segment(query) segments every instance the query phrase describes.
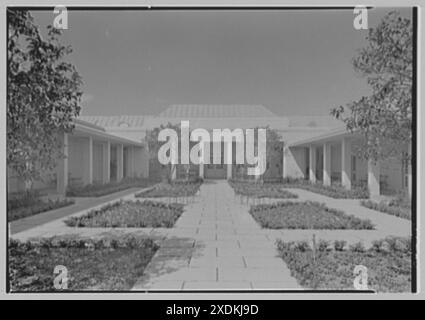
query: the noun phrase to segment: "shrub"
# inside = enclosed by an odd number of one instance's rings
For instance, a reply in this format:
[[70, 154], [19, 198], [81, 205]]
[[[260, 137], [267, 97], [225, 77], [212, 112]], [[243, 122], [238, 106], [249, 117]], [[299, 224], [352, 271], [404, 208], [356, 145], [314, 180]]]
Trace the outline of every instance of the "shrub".
[[334, 249], [337, 251], [343, 251], [345, 249], [347, 242], [343, 240], [338, 240], [334, 241]]
[[13, 221], [20, 219], [48, 211], [64, 207], [71, 205], [75, 203], [75, 201], [70, 199], [66, 199], [60, 200], [61, 199], [54, 200], [50, 200], [45, 201], [39, 200], [30, 206], [22, 207], [13, 209], [8, 211], [8, 220]]
[[352, 215], [348, 215], [341, 211], [329, 208], [323, 204], [316, 202], [309, 201], [303, 202], [295, 202], [288, 201], [271, 204], [263, 204], [252, 206], [249, 211], [253, 217], [263, 228], [280, 229], [373, 229], [374, 227], [370, 220], [362, 220]]
[[175, 222], [183, 212], [183, 204], [167, 204], [159, 202], [147, 201], [120, 201], [105, 206], [97, 210], [93, 210], [84, 215], [77, 217], [71, 217], [64, 221], [66, 225], [72, 227], [101, 227], [105, 228], [110, 227], [114, 228], [119, 227], [132, 227], [136, 228], [153, 227], [153, 228], [164, 227], [168, 228], [173, 226]]

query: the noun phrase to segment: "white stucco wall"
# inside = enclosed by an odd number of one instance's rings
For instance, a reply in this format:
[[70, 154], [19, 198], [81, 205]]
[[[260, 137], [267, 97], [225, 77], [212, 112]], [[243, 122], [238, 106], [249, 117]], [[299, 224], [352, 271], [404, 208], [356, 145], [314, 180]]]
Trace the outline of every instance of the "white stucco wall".
[[291, 148], [285, 147], [283, 154], [283, 174], [284, 178], [304, 178], [306, 174], [305, 170], [307, 165], [306, 162], [306, 148], [301, 148], [295, 147]]

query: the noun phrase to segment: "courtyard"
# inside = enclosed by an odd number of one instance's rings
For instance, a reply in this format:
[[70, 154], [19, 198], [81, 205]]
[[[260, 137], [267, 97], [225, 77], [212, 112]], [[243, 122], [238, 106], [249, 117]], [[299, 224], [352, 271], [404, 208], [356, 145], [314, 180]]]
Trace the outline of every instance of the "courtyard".
[[[127, 286], [111, 287], [116, 290], [154, 291], [159, 290], [300, 290], [311, 289], [297, 274], [296, 270], [291, 270], [279, 251], [282, 247], [281, 243], [305, 243], [311, 247], [315, 242], [329, 246], [339, 243], [345, 255], [361, 246], [360, 255], [365, 254], [379, 242], [389, 237], [410, 238], [411, 225], [409, 220], [362, 207], [359, 199], [336, 199], [301, 189], [288, 189], [296, 198], [283, 199], [269, 198], [245, 198], [235, 193], [229, 183], [224, 180], [205, 180], [197, 193], [191, 196], [143, 198], [151, 207], [153, 202], [158, 203], [157, 207], [166, 208], [176, 202], [183, 208], [183, 212], [172, 219], [172, 222], [160, 227], [139, 227], [135, 225], [126, 226], [119, 224], [113, 226], [106, 224], [103, 228], [100, 223], [81, 225], [69, 221], [88, 221], [82, 218], [109, 206], [119, 206], [113, 210], [119, 210], [120, 203], [144, 203], [136, 195], [145, 193], [149, 196], [149, 188], [136, 190], [132, 189], [93, 202], [84, 209], [70, 213], [70, 207], [58, 209], [55, 216], [48, 212], [29, 217], [31, 221], [25, 223], [25, 219], [15, 221], [10, 224], [11, 240], [39, 242], [43, 239], [61, 238], [86, 239], [90, 240], [107, 238], [121, 239], [129, 236], [154, 242], [156, 250], [151, 249], [151, 259], [145, 262], [145, 266], [137, 272], [129, 271], [133, 278], [126, 280]], [[360, 221], [368, 220], [373, 227], [364, 229], [318, 228], [287, 228], [273, 229], [260, 226], [249, 212], [252, 206], [278, 206], [287, 201], [292, 204], [316, 202]], [[94, 290], [104, 288], [101, 283], [99, 286], [88, 286], [84, 290]], [[117, 254], [117, 261], [130, 259]], [[70, 265], [69, 274], [72, 278], [74, 271]], [[343, 285], [342, 289], [354, 289]], [[406, 284], [397, 288], [404, 288], [410, 284]], [[373, 270], [373, 265], [365, 266]], [[141, 257], [133, 256], [133, 260]]]

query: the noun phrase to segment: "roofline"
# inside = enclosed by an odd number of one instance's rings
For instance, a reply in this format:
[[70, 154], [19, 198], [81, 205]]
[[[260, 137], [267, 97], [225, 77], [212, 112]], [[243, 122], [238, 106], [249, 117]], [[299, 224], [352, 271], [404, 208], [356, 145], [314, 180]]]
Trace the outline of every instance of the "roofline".
[[288, 144], [288, 147], [298, 147], [325, 142], [325, 141], [329, 140], [333, 140], [344, 137], [357, 134], [357, 131], [352, 132], [347, 130], [346, 128], [336, 128], [338, 129], [331, 130], [320, 135], [313, 137], [292, 142]]
[[122, 137], [108, 133], [104, 130], [101, 130], [104, 128], [94, 125], [95, 126], [86, 125], [86, 123], [79, 123], [79, 121], [75, 123], [75, 131], [73, 132], [79, 133], [83, 133], [99, 137], [100, 139], [104, 139], [124, 144], [135, 146], [145, 147], [146, 143], [141, 141], [137, 141]]

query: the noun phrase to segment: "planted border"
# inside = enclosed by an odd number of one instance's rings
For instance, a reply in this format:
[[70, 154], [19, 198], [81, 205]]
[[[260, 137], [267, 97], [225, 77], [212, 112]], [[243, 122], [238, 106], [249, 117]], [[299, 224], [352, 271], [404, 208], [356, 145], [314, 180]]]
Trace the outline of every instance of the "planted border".
[[155, 188], [138, 193], [134, 196], [137, 198], [148, 198], [171, 197], [187, 197], [196, 195], [200, 188], [202, 182], [174, 182], [172, 183], [166, 183], [158, 184]]
[[68, 290], [130, 290], [136, 281], [143, 273], [147, 265], [159, 247], [150, 239], [127, 236], [119, 239], [105, 238], [97, 240], [89, 239], [70, 239], [63, 237], [57, 237], [39, 240], [35, 242], [23, 242], [11, 240], [9, 244], [9, 271], [11, 292], [17, 292], [34, 291], [38, 292], [47, 291], [58, 291], [54, 286], [54, 280], [57, 275], [53, 273], [55, 266], [62, 265], [66, 267], [68, 272]]
[[171, 228], [184, 211], [184, 205], [175, 203], [169, 204], [145, 200], [146, 201], [133, 201], [129, 200], [116, 202], [105, 206], [99, 209], [90, 211], [86, 214], [79, 217], [71, 217], [64, 221], [66, 225], [72, 227], [92, 227], [115, 228], [119, 227], [130, 228], [144, 228], [148, 227], [153, 228]]
[[289, 242], [277, 241], [277, 247], [280, 255], [287, 265], [291, 272], [301, 286], [307, 289], [320, 290], [354, 290], [354, 268], [359, 265], [366, 266], [368, 277], [368, 289], [380, 292], [411, 292], [411, 241], [406, 238], [399, 238], [391, 237], [379, 241], [375, 241], [370, 249], [366, 250], [362, 243], [353, 244], [347, 248], [344, 244], [336, 241], [333, 248], [328, 241], [320, 241], [313, 251], [311, 244], [305, 241], [297, 242]]
[[249, 212], [253, 217], [263, 228], [278, 229], [349, 229], [357, 230], [362, 229], [374, 229], [374, 225], [368, 220], [360, 219], [352, 215], [347, 215], [342, 211], [330, 208], [321, 203], [312, 201], [298, 202], [287, 201], [270, 204], [262, 204], [251, 206]]

